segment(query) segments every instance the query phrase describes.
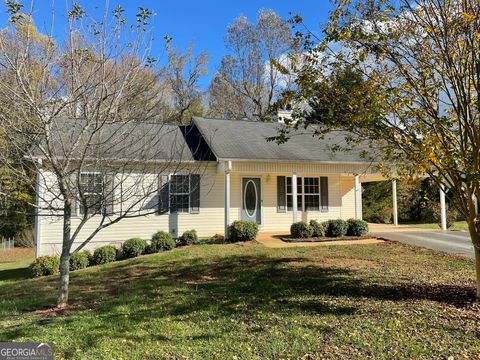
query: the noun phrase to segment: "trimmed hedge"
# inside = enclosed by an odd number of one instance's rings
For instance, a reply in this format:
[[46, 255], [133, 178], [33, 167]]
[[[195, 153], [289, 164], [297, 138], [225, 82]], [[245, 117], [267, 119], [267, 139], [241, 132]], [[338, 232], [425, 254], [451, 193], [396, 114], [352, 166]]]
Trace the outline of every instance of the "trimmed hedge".
[[305, 222], [304, 221], [300, 221], [292, 224], [290, 230], [291, 236], [294, 238], [308, 238], [312, 236], [313, 232], [313, 230], [311, 226]]
[[366, 221], [358, 219], [352, 219], [354, 218], [347, 220], [348, 227], [347, 231], [347, 235], [350, 236], [363, 236], [367, 234], [369, 230], [368, 228], [368, 224]]
[[315, 237], [324, 237], [325, 235], [325, 224], [323, 223], [319, 223], [318, 221], [311, 219], [313, 220], [310, 220], [309, 224], [312, 231], [312, 236]]
[[179, 244], [182, 245], [190, 245], [198, 243], [198, 237], [196, 231], [196, 230], [191, 229], [193, 230], [185, 231], [179, 239]]
[[85, 250], [85, 251], [78, 252], [74, 254], [70, 257], [70, 270], [73, 271], [81, 269], [83, 269], [89, 266], [91, 255], [89, 251]]
[[246, 241], [255, 240], [259, 230], [259, 227], [257, 223], [253, 221], [248, 221], [238, 220], [240, 221], [235, 221], [231, 224], [229, 228], [230, 240], [232, 242]]
[[325, 232], [327, 237], [340, 237], [346, 235], [348, 227], [348, 225], [346, 221], [341, 219], [338, 219], [334, 220], [328, 220], [326, 223], [326, 232]]
[[132, 238], [127, 240], [123, 243], [122, 250], [124, 259], [125, 258], [133, 258], [141, 255], [145, 252], [146, 248], [148, 245], [147, 241], [144, 240], [139, 238]]
[[33, 276], [36, 277], [51, 275], [57, 274], [59, 273], [60, 259], [58, 256], [41, 256], [34, 261], [30, 266], [31, 271]]
[[115, 261], [116, 259], [117, 249], [115, 246], [111, 245], [107, 245], [100, 247], [95, 250], [92, 257], [92, 264], [97, 265], [103, 264]]
[[173, 249], [176, 245], [171, 234], [167, 232], [161, 231], [156, 232], [152, 237], [151, 243], [149, 251], [151, 251], [154, 253], [162, 251], [167, 251]]

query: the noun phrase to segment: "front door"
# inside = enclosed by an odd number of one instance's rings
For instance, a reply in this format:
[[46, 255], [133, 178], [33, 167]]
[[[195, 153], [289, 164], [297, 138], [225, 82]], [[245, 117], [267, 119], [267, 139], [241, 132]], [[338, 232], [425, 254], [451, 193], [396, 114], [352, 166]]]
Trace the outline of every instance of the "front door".
[[259, 224], [261, 224], [261, 183], [260, 178], [242, 178], [242, 220], [249, 220], [257, 222]]

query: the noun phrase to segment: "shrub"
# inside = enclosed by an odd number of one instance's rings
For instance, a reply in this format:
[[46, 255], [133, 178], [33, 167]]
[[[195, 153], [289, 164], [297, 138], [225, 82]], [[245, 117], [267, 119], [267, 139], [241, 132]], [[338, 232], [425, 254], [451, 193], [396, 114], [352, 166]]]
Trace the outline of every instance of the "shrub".
[[167, 232], [161, 231], [159, 231], [152, 236], [151, 245], [151, 251], [154, 253], [162, 251], [167, 251], [172, 249], [175, 248], [175, 242], [171, 234]]
[[136, 257], [141, 255], [145, 252], [147, 245], [147, 241], [144, 240], [139, 238], [132, 238], [127, 240], [123, 243], [122, 250], [124, 259], [125, 258], [131, 258]]
[[[453, 209], [449, 207], [446, 211], [446, 218], [447, 228], [451, 228], [454, 224], [458, 217], [458, 216], [457, 212]], [[431, 207], [433, 214], [434, 219], [437, 223], [440, 228], [441, 228], [441, 209], [440, 204], [436, 203], [431, 205]]]
[[258, 224], [253, 221], [245, 221], [241, 220], [239, 221], [235, 221], [229, 226], [230, 240], [233, 242], [242, 241], [246, 241], [255, 240], [259, 230]]
[[290, 230], [291, 236], [294, 238], [307, 238], [312, 236], [313, 232], [312, 227], [305, 222], [304, 221], [300, 221], [292, 224]]
[[319, 223], [319, 222], [315, 220], [311, 220], [309, 224], [312, 231], [312, 236], [315, 237], [324, 237], [325, 235], [325, 224], [323, 223]]
[[107, 245], [100, 247], [95, 250], [92, 257], [92, 264], [97, 265], [103, 264], [115, 261], [116, 259], [117, 250], [115, 246], [111, 245]]
[[348, 226], [347, 233], [348, 236], [363, 236], [367, 234], [369, 229], [368, 228], [368, 224], [366, 221], [358, 219], [349, 219], [347, 222]]
[[341, 219], [337, 219], [335, 220], [330, 220], [326, 222], [326, 236], [329, 237], [339, 237], [343, 236], [347, 233], [348, 225], [346, 221]]
[[73, 271], [86, 268], [89, 264], [91, 255], [90, 252], [85, 250], [85, 251], [78, 252], [74, 254], [70, 257], [70, 270]]
[[197, 230], [188, 230], [190, 231], [185, 231], [182, 235], [179, 240], [179, 244], [182, 245], [191, 245], [197, 243], [198, 243], [198, 237], [196, 231]]
[[60, 260], [58, 256], [43, 256], [38, 258], [30, 265], [30, 269], [34, 277], [58, 274], [60, 265]]

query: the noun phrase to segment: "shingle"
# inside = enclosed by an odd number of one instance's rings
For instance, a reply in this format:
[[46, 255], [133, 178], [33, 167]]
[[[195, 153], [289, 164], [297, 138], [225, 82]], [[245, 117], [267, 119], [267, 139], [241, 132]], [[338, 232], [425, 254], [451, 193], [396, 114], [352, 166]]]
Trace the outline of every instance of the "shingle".
[[347, 146], [345, 133], [331, 133], [322, 138], [313, 136], [311, 131], [293, 131], [290, 139], [285, 144], [278, 144], [273, 141], [267, 142], [267, 138], [278, 135], [283, 124], [248, 121], [210, 119], [195, 117], [194, 122], [216, 156], [220, 160], [246, 160], [271, 161], [335, 162], [342, 163], [369, 162], [360, 155], [367, 149], [361, 146], [348, 151], [334, 151], [335, 145]]

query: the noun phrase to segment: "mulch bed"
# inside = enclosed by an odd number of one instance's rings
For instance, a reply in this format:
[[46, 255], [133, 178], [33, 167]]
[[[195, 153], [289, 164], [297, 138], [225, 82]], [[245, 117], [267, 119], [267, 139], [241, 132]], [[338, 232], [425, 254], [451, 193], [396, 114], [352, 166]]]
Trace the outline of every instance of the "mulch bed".
[[332, 237], [322, 237], [302, 238], [298, 238], [282, 237], [281, 240], [285, 242], [293, 243], [298, 242], [332, 242], [336, 241], [355, 240], [360, 240], [371, 239], [374, 237], [366, 235], [364, 236], [354, 236]]

